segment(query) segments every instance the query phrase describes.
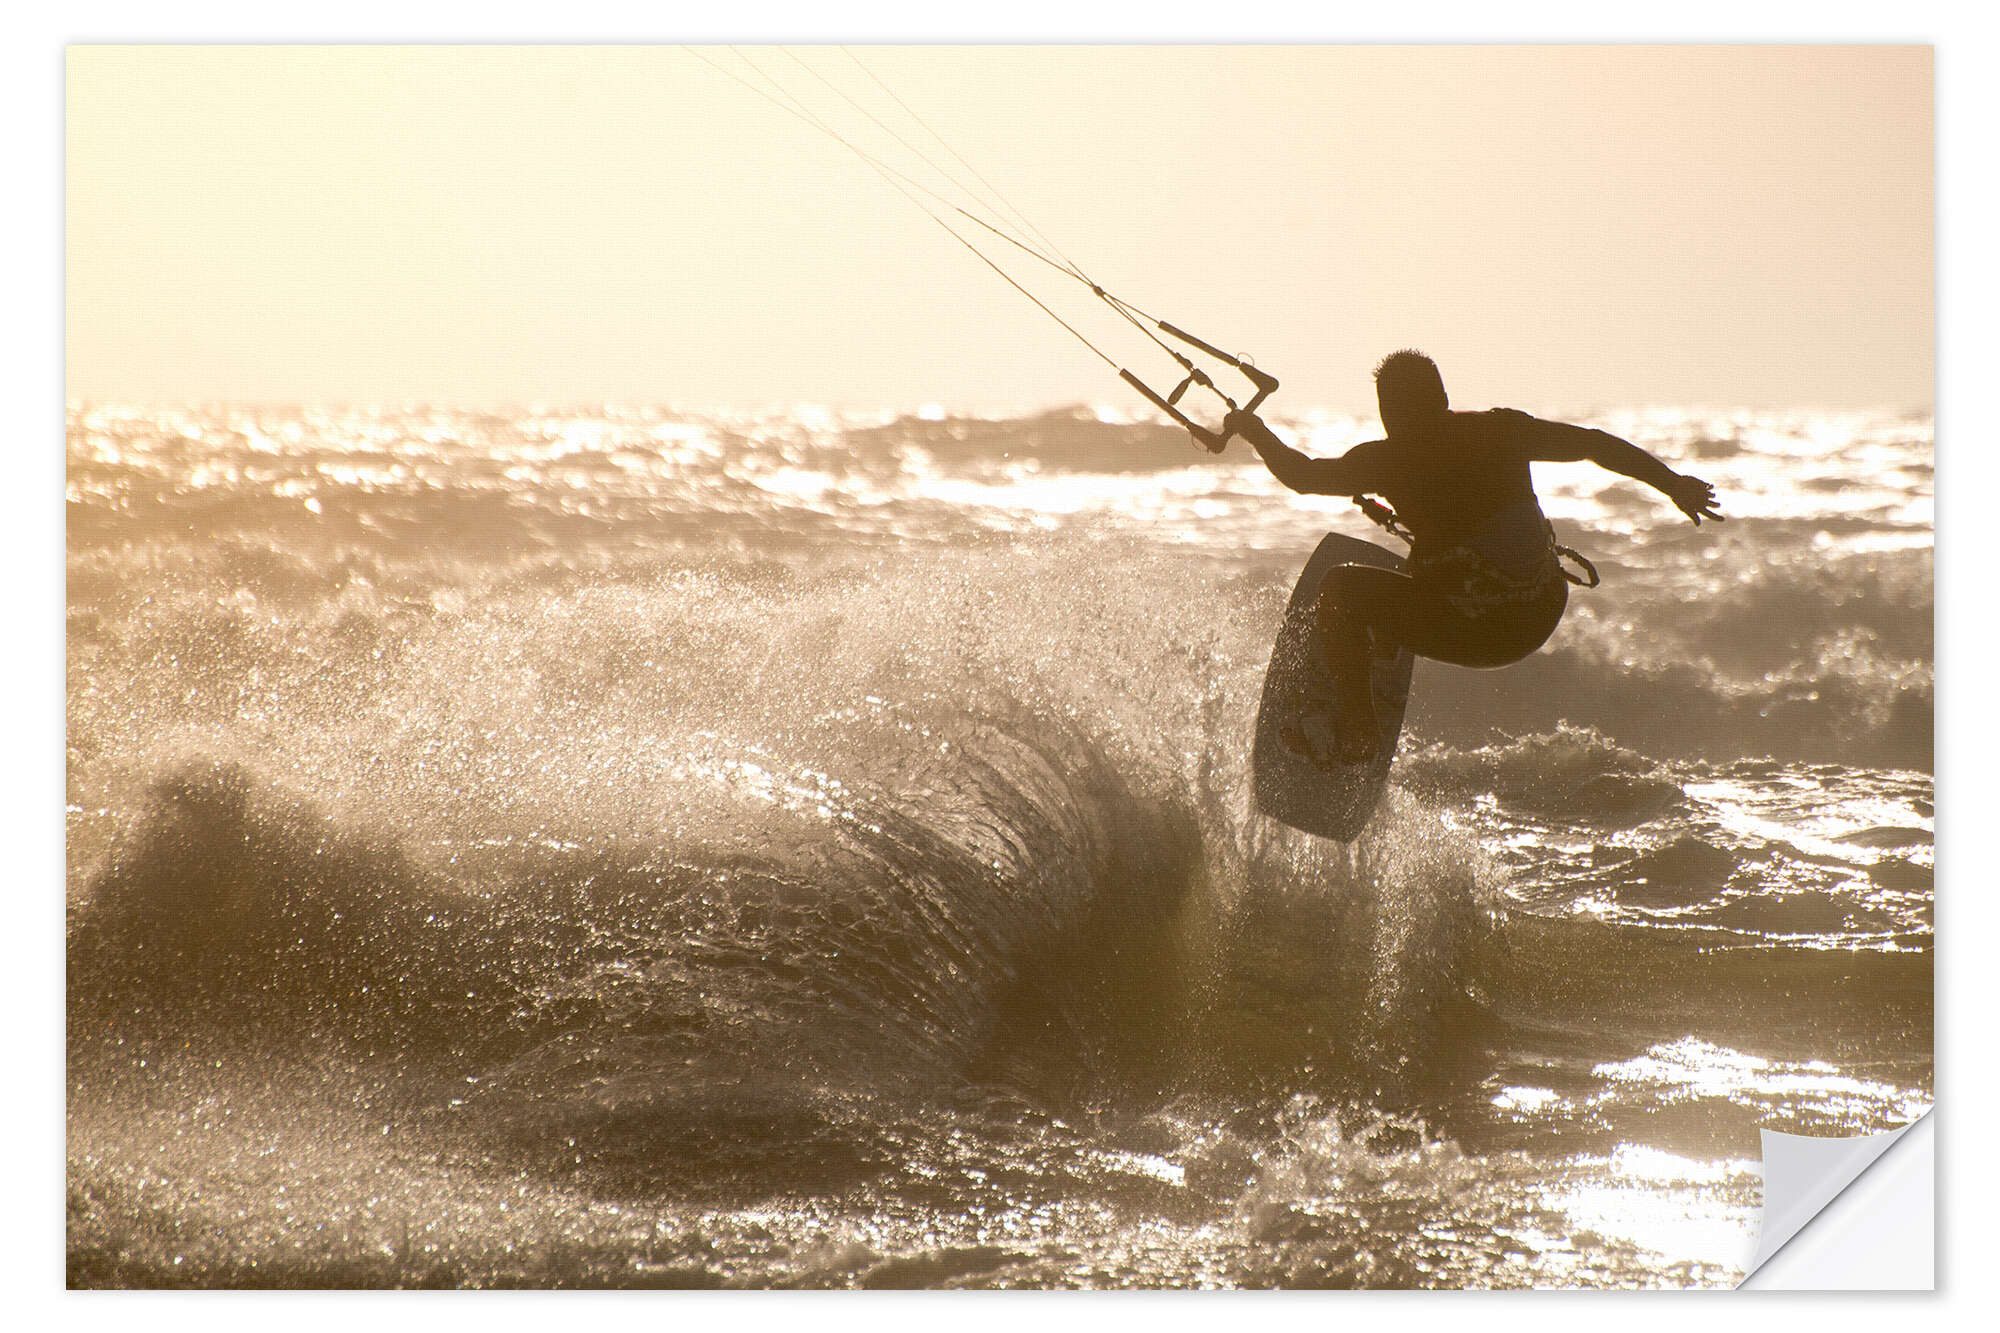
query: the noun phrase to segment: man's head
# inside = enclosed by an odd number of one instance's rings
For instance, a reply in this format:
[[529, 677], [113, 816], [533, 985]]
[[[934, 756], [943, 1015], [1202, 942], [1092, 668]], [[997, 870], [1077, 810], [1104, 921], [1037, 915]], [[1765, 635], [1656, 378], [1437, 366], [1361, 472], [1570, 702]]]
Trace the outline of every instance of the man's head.
[[1380, 362], [1374, 373], [1380, 414], [1386, 432], [1392, 436], [1423, 428], [1449, 412], [1448, 398], [1436, 364], [1424, 353], [1411, 349], [1392, 352]]

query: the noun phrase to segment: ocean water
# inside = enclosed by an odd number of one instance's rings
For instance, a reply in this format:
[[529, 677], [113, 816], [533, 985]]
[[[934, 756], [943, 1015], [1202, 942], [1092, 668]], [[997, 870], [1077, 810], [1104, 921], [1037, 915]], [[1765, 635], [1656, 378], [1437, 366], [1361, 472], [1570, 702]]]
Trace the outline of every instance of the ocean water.
[[[68, 1266], [72, 1285], [891, 1286], [1676, 1286], [1733, 1284], [1756, 1239], [1758, 1128], [1852, 1135], [1906, 1122], [1930, 1102], [1932, 1084], [1932, 422], [1921, 415], [1642, 410], [1589, 418], [1718, 483], [1731, 521], [1695, 529], [1645, 488], [1576, 464], [1537, 467], [1557, 531], [1604, 571], [1541, 654], [1497, 673], [1420, 664], [1390, 794], [1351, 848], [1292, 833], [1251, 810], [1245, 761], [1261, 675], [1293, 575], [1324, 530], [1375, 535], [1351, 505], [1282, 492], [1240, 444], [1214, 460], [1165, 428], [1082, 410], [1015, 419], [779, 412], [139, 409], [75, 406], [68, 429]], [[1325, 414], [1282, 424], [1320, 452], [1367, 437], [1370, 423]]]

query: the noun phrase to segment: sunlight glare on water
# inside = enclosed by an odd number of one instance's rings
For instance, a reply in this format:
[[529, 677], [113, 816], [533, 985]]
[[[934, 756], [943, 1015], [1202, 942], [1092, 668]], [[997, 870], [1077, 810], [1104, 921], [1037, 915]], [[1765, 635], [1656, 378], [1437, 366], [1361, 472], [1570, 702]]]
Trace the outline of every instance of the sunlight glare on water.
[[[1420, 666], [1389, 795], [1351, 850], [1292, 833], [1254, 812], [1244, 758], [1274, 632], [1298, 566], [1327, 529], [1387, 541], [1343, 500], [1286, 493], [1239, 445], [1217, 459], [1121, 406], [1015, 418], [943, 412], [148, 408], [75, 404], [68, 451], [69, 1275], [73, 1285], [1256, 1286], [1727, 1285], [1754, 1239], [1758, 1128], [1856, 1134], [1903, 1122], [1930, 1103], [1933, 849], [1931, 423], [1898, 414], [1635, 410], [1594, 419], [1719, 484], [1731, 522], [1695, 529], [1643, 488], [1576, 464], [1537, 468], [1554, 524], [1605, 571], [1542, 651], [1503, 672]], [[1281, 423], [1327, 454], [1368, 437], [1373, 423], [1324, 412]]]

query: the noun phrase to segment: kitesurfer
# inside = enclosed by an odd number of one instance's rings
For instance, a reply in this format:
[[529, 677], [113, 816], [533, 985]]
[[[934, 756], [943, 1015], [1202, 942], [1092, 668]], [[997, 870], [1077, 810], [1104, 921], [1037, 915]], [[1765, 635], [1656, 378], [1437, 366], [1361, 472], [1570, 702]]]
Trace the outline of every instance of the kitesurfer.
[[1370, 653], [1393, 654], [1399, 645], [1423, 657], [1468, 667], [1494, 668], [1520, 661], [1547, 642], [1566, 610], [1568, 580], [1533, 486], [1529, 464], [1539, 461], [1589, 461], [1660, 490], [1698, 526], [1704, 518], [1722, 520], [1712, 484], [1674, 471], [1649, 453], [1607, 432], [1537, 418], [1517, 410], [1452, 411], [1436, 363], [1420, 352], [1403, 349], [1382, 360], [1374, 375], [1385, 439], [1360, 444], [1338, 458], [1310, 458], [1282, 442], [1253, 412], [1237, 411], [1225, 422], [1225, 432], [1246, 437], [1280, 483], [1299, 493], [1385, 498], [1412, 538], [1406, 574], [1356, 563], [1335, 568], [1325, 579], [1318, 606], [1336, 684], [1337, 736], [1303, 735], [1286, 738], [1319, 762], [1368, 763], [1378, 748], [1369, 665]]

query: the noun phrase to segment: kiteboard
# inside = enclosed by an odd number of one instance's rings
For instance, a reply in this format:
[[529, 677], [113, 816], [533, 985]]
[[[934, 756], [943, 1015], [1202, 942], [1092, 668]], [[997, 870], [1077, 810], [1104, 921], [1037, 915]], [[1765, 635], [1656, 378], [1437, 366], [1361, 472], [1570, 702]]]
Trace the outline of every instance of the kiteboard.
[[[1324, 537], [1301, 573], [1288, 604], [1266, 674], [1253, 743], [1253, 800], [1264, 814], [1303, 832], [1347, 842], [1358, 836], [1382, 796], [1400, 735], [1414, 666], [1414, 655], [1404, 649], [1371, 658], [1372, 685], [1380, 736], [1376, 756], [1364, 764], [1347, 764], [1337, 757], [1338, 724], [1333, 676], [1316, 607], [1321, 583], [1332, 569], [1345, 564], [1363, 564], [1401, 571], [1403, 558], [1375, 544], [1332, 532]], [[1324, 740], [1325, 763], [1319, 762], [1300, 738], [1316, 734]]]

